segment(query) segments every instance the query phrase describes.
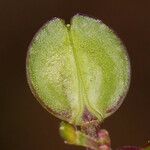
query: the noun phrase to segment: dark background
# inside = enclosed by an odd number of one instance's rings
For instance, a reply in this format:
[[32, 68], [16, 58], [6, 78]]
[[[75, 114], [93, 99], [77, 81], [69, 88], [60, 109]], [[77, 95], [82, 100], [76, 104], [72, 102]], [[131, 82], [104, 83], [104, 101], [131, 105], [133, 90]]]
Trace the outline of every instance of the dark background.
[[59, 123], [60, 121], [51, 115], [45, 110], [41, 106], [34, 98], [27, 84], [25, 70], [25, 63], [27, 48], [32, 38], [38, 29], [48, 20], [54, 17], [59, 17], [65, 19], [67, 23], [73, 15], [77, 13], [83, 13], [98, 18], [115, 30], [123, 41], [128, 50], [131, 61], [132, 69], [132, 76], [130, 90], [121, 108], [104, 122], [103, 127], [107, 129], [110, 133], [112, 141], [112, 147], [115, 148], [124, 145], [142, 145], [150, 139], [150, 59], [150, 0], [84, 0], [6, 0], [0, 0], [0, 80], [1, 87], [0, 92], [0, 150], [80, 150], [85, 150], [82, 148], [73, 146], [65, 145], [59, 135], [58, 131]]

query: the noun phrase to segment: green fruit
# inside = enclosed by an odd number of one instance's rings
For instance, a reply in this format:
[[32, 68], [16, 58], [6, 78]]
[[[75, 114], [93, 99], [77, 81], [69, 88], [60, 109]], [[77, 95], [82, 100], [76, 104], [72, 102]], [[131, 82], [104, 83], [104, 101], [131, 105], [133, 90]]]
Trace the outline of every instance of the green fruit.
[[121, 104], [129, 86], [130, 74], [130, 66], [128, 56], [126, 51], [119, 38], [115, 35], [113, 31], [100, 21], [86, 16], [76, 15], [72, 18], [70, 25], [66, 25], [62, 19], [55, 18], [44, 25], [34, 37], [29, 49], [27, 56], [27, 75], [28, 81], [33, 93], [41, 104], [50, 112], [57, 117], [68, 122], [76, 125], [80, 125], [95, 120], [102, 121], [107, 117], [117, 110], [120, 105]]

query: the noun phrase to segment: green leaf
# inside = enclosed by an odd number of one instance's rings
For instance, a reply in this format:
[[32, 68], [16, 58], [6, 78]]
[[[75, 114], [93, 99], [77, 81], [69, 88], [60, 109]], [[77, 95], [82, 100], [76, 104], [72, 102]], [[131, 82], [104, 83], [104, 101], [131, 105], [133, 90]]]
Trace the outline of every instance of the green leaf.
[[75, 15], [72, 19], [70, 25], [65, 25], [63, 20], [56, 18], [45, 24], [38, 32], [33, 39], [29, 48], [27, 59], [27, 77], [33, 93], [44, 107], [55, 116], [70, 123], [77, 125], [81, 125], [92, 120], [96, 120], [103, 121], [108, 116], [118, 109], [124, 98], [129, 86], [130, 74], [130, 66], [127, 53], [119, 38], [102, 22], [89, 17], [79, 15]]

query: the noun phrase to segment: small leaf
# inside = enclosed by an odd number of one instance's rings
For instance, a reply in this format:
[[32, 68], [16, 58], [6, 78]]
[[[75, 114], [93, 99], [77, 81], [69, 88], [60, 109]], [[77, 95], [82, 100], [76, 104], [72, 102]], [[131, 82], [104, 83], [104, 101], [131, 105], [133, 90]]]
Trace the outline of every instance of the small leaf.
[[64, 122], [62, 122], [59, 129], [61, 137], [65, 140], [66, 143], [71, 144], [76, 144], [77, 142], [77, 138], [78, 138], [76, 133], [76, 129], [71, 125]]

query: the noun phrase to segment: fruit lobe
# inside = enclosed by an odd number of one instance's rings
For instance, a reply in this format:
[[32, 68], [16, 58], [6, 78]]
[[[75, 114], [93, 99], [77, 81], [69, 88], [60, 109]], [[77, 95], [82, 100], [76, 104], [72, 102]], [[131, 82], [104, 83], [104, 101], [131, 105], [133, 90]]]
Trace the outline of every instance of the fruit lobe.
[[76, 125], [80, 125], [93, 120], [99, 120], [100, 122], [117, 110], [124, 98], [129, 86], [130, 74], [130, 66], [128, 56], [126, 51], [119, 38], [103, 23], [98, 20], [88, 17], [79, 15], [75, 15], [72, 19], [70, 25], [66, 25], [62, 19], [55, 18], [44, 25], [35, 36], [32, 41], [27, 56], [27, 76], [29, 84], [33, 93], [41, 104], [50, 112], [57, 117], [68, 122]]

